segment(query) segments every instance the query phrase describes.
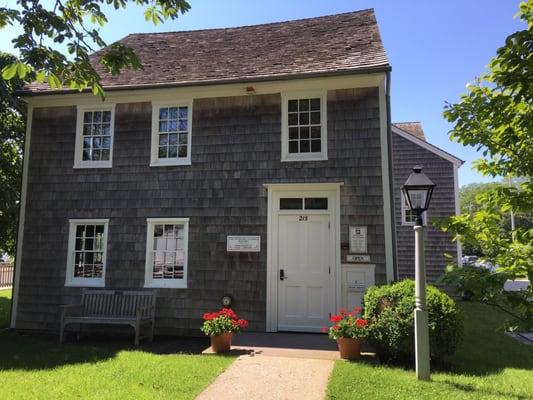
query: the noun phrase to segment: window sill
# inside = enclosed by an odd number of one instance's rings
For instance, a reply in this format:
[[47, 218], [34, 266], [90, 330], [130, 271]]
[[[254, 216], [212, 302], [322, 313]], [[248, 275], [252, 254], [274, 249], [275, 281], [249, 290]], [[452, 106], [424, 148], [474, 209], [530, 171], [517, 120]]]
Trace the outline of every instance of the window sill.
[[101, 288], [105, 287], [105, 282], [102, 280], [95, 280], [91, 281], [73, 281], [67, 282], [65, 283], [65, 287], [92, 287]]
[[187, 285], [185, 281], [180, 280], [177, 282], [155, 282], [145, 283], [144, 288], [157, 289], [187, 289]]
[[104, 162], [106, 163], [98, 162], [81, 162], [74, 164], [73, 168], [76, 169], [85, 169], [104, 168], [112, 168], [112, 163], [110, 162]]
[[150, 163], [150, 167], [157, 167], [176, 166], [185, 166], [192, 165], [191, 160], [189, 159], [185, 159], [183, 160], [162, 161], [153, 161]]
[[290, 156], [286, 156], [282, 157], [281, 162], [296, 162], [317, 161], [326, 161], [328, 160], [327, 156], [321, 155], [315, 155], [317, 156], [308, 157]]

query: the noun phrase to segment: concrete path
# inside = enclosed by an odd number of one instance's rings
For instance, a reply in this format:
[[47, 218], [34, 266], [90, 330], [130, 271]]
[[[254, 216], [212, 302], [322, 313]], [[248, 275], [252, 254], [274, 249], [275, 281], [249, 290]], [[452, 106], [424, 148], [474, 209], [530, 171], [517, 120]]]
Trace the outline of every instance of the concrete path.
[[233, 400], [237, 399], [256, 400], [282, 400], [289, 399], [322, 400], [325, 396], [328, 380], [334, 365], [333, 360], [257, 355], [252, 354], [242, 355], [206, 389], [198, 396], [196, 400]]

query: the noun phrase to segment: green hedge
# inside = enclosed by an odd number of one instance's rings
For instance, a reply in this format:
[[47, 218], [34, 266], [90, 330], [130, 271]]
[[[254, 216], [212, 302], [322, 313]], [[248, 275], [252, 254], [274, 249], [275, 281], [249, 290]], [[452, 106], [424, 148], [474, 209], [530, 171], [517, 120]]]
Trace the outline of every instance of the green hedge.
[[[369, 341], [376, 349], [382, 362], [393, 362], [408, 363], [414, 359], [414, 313], [415, 297], [414, 280], [404, 280], [390, 284], [369, 288], [364, 297], [365, 310], [364, 317], [369, 320], [371, 325]], [[427, 304], [429, 315], [430, 352], [433, 361], [445, 361], [447, 357], [453, 354], [461, 341], [463, 332], [463, 317], [454, 300], [445, 293], [432, 286], [427, 286]]]

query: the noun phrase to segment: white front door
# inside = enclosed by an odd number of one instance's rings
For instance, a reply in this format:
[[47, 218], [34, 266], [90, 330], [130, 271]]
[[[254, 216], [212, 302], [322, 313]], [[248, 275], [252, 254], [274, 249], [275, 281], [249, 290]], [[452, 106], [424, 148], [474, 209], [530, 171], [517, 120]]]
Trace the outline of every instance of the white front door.
[[277, 239], [278, 259], [278, 330], [318, 332], [328, 324], [329, 313], [331, 308], [331, 247], [333, 238], [330, 231], [330, 214], [306, 213], [302, 210], [300, 214], [278, 214], [278, 235]]

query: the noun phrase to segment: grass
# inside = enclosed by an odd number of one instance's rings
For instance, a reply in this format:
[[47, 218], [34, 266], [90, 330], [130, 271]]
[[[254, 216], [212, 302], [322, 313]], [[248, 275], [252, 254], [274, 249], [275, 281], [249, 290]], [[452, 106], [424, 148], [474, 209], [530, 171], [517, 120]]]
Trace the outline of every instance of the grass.
[[463, 344], [452, 359], [452, 365], [450, 371], [433, 371], [430, 382], [418, 382], [413, 371], [395, 367], [379, 366], [341, 361], [336, 362], [329, 384], [327, 395], [327, 399], [348, 399], [361, 398], [384, 399], [507, 399], [533, 399], [533, 347], [519, 342], [509, 337], [499, 330], [502, 322], [503, 315], [487, 305], [471, 303], [461, 303], [465, 316], [465, 336]]
[[[117, 351], [90, 346], [72, 345], [59, 345], [40, 339], [3, 331], [0, 336], [0, 399], [177, 399], [192, 399], [199, 393], [235, 359], [232, 357], [179, 354], [163, 355], [139, 351]], [[6, 324], [10, 292], [0, 290], [0, 324]]]

